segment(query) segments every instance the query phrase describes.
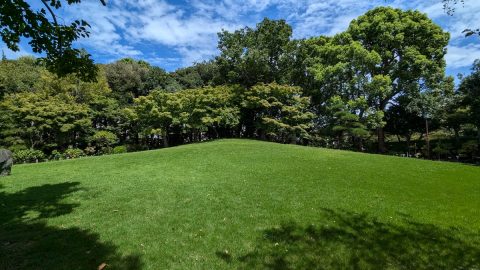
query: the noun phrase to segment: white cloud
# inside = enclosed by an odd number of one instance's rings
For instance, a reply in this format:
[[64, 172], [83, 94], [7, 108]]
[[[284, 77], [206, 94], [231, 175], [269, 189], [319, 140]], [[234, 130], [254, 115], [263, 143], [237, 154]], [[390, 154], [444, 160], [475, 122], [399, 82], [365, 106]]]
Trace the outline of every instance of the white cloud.
[[323, 1], [309, 0], [302, 0], [293, 5], [287, 1], [282, 4], [282, 11], [287, 17], [294, 27], [294, 37], [299, 38], [321, 35], [334, 35], [347, 29], [351, 20], [357, 17], [379, 3], [387, 3], [376, 0], [370, 1], [346, 0], [327, 0]]
[[193, 16], [184, 20], [182, 17], [175, 13], [162, 16], [152, 16], [142, 18], [142, 27], [136, 27], [136, 25], [129, 28], [132, 37], [140, 40], [155, 41], [161, 44], [172, 46], [192, 46], [206, 43], [215, 44], [216, 33], [223, 28], [228, 28], [228, 25], [218, 21], [214, 21], [210, 18], [198, 16]]
[[[453, 34], [447, 57], [448, 67], [463, 67], [472, 63], [469, 58], [478, 57], [479, 48], [472, 39], [466, 41], [462, 34], [463, 29], [476, 26], [470, 24], [479, 22], [476, 17], [480, 12], [480, 0], [466, 0], [465, 7], [459, 5], [453, 17], [446, 15], [440, 0], [246, 0], [242, 1], [228, 0], [187, 0], [181, 3], [171, 0], [111, 0], [106, 7], [101, 6], [98, 0], [84, 0], [82, 4], [68, 7], [63, 10], [65, 19], [80, 18], [84, 19], [92, 25], [90, 38], [79, 41], [79, 45], [86, 46], [95, 57], [106, 59], [117, 59], [123, 57], [134, 57], [174, 66], [179, 65], [187, 65], [210, 58], [217, 54], [217, 33], [222, 29], [232, 30], [248, 26], [253, 26], [264, 17], [284, 18], [292, 25], [295, 39], [320, 35], [333, 35], [347, 29], [350, 21], [375, 6], [386, 5], [407, 9], [420, 9]], [[170, 52], [154, 51], [156, 48]]]
[[453, 68], [461, 68], [470, 67], [476, 59], [480, 59], [480, 44], [470, 44], [465, 46], [459, 47], [461, 46], [449, 46], [447, 56], [446, 54], [446, 59], [448, 67]]
[[[223, 29], [232, 30], [243, 26], [217, 15], [216, 10], [211, 10], [204, 2], [196, 1], [192, 11], [183, 6], [179, 6], [162, 1], [150, 0], [135, 1], [131, 0], [124, 1], [112, 0], [107, 7], [102, 7], [96, 2], [92, 1], [81, 4], [81, 11], [67, 14], [70, 19], [80, 17], [88, 21], [91, 25], [91, 37], [80, 42], [80, 44], [92, 48], [95, 54], [103, 57], [114, 56], [118, 58], [125, 57], [150, 58], [140, 48], [146, 44], [152, 45], [156, 44], [166, 46], [181, 55], [182, 59], [181, 64], [186, 65], [209, 58], [216, 54], [217, 33]], [[249, 0], [252, 4], [261, 7], [268, 5], [263, 1], [257, 1]], [[225, 1], [224, 5], [233, 5], [236, 3]]]
[[88, 1], [75, 8], [69, 8], [69, 13], [65, 14], [70, 18], [81, 18], [90, 23], [91, 27], [90, 31], [91, 33], [89, 38], [80, 40], [78, 44], [92, 48], [94, 54], [101, 56], [122, 58], [123, 57], [133, 57], [142, 55], [141, 51], [137, 49], [122, 37], [122, 31], [126, 26], [129, 19], [132, 14], [129, 12], [116, 8], [104, 8], [97, 2]]

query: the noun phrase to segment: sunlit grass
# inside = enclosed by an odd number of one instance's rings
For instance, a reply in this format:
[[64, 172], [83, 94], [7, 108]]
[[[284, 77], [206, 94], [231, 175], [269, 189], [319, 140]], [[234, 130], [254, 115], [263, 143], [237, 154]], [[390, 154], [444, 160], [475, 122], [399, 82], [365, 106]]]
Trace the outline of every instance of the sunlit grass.
[[239, 268], [302, 269], [386, 268], [437, 269], [441, 268], [478, 269], [480, 265], [480, 168], [466, 165], [418, 160], [244, 140], [222, 140], [213, 142], [188, 145], [161, 150], [47, 163], [15, 166], [11, 177], [0, 179], [0, 269], [94, 269], [105, 261], [111, 268], [138, 269], [224, 269]]

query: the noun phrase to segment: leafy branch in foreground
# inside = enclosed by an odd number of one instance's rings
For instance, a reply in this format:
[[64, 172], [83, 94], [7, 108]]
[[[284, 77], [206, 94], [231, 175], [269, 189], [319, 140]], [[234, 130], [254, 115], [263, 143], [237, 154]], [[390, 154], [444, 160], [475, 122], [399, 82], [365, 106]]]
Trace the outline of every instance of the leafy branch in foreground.
[[[45, 57], [41, 58], [51, 72], [55, 73], [60, 76], [64, 76], [68, 74], [75, 73], [82, 79], [88, 81], [95, 80], [97, 69], [89, 54], [83, 50], [72, 47], [72, 44], [76, 39], [88, 37], [90, 33], [87, 29], [91, 26], [84, 20], [76, 20], [69, 24], [59, 24], [55, 11], [62, 7], [63, 0], [41, 0], [44, 7], [39, 10], [34, 10], [25, 0], [5, 0], [0, 7], [0, 36], [9, 49], [13, 51], [19, 51], [19, 44], [22, 38], [26, 38], [34, 53], [45, 53]], [[68, 5], [81, 3], [81, 0], [65, 0]], [[105, 0], [99, 0], [105, 6]]]
[[[461, 3], [463, 5], [465, 2], [465, 0], [442, 0], [444, 9], [447, 13], [448, 15], [452, 15], [455, 13], [456, 9], [455, 7], [456, 5]], [[479, 35], [480, 37], [480, 28], [476, 28], [478, 29], [465, 29], [463, 32], [467, 38], [468, 37], [474, 35]]]

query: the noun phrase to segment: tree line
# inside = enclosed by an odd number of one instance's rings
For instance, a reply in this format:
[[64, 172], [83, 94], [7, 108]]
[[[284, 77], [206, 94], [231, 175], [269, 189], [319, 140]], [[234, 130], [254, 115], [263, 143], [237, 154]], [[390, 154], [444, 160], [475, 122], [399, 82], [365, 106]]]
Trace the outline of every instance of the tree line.
[[455, 86], [453, 78], [445, 75], [445, 53], [450, 36], [424, 14], [417, 11], [378, 7], [353, 20], [347, 30], [332, 37], [321, 36], [304, 39], [292, 39], [292, 27], [283, 20], [265, 19], [255, 27], [219, 32], [219, 55], [213, 59], [169, 73], [144, 61], [122, 59], [110, 64], [97, 65], [96, 79], [88, 82], [73, 73], [59, 77], [43, 63], [31, 57], [23, 57], [16, 60], [1, 59], [0, 68], [0, 144], [14, 151], [18, 161], [31, 161], [145, 150], [219, 138], [240, 137], [335, 148], [473, 162], [480, 154], [480, 61], [475, 62], [471, 74], [461, 79], [460, 85]]

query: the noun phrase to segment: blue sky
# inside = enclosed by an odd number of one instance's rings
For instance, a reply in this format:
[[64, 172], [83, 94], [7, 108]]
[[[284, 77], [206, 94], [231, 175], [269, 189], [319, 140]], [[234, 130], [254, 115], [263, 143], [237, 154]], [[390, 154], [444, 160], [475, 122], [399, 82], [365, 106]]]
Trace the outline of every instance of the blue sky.
[[[253, 27], [265, 17], [276, 19], [285, 19], [293, 28], [295, 39], [321, 35], [333, 35], [346, 29], [351, 20], [377, 6], [387, 5], [407, 9], [417, 9], [427, 14], [437, 23], [452, 34], [447, 57], [447, 74], [469, 73], [470, 67], [475, 59], [480, 58], [480, 37], [465, 38], [461, 32], [466, 28], [480, 27], [480, 20], [476, 19], [480, 11], [480, 0], [465, 0], [465, 4], [458, 6], [455, 14], [451, 17], [445, 14], [441, 0], [246, 0], [242, 1], [226, 0], [182, 0], [178, 1], [156, 0], [108, 0], [107, 7], [103, 7], [98, 0], [84, 0], [82, 4], [67, 7], [59, 11], [60, 21], [68, 22], [79, 17], [86, 20], [92, 25], [90, 38], [78, 41], [76, 47], [85, 47], [98, 63], [107, 63], [125, 57], [131, 57], [144, 60], [170, 71], [190, 65], [195, 62], [213, 58], [217, 53], [217, 33], [222, 29], [233, 30], [247, 26]], [[9, 59], [22, 55], [32, 54], [26, 41], [22, 41], [20, 52], [11, 52], [1, 42], [0, 45]], [[39, 0], [29, 0], [33, 7], [39, 4]]]

